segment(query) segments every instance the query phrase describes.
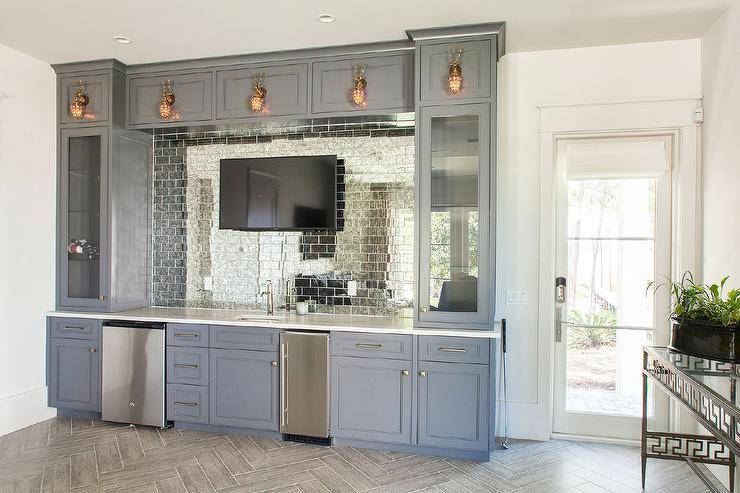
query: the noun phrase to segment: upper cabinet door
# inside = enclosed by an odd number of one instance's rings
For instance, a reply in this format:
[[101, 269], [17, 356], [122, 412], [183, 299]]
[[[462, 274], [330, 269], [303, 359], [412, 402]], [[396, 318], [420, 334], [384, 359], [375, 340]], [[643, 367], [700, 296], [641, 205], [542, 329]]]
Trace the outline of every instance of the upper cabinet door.
[[[413, 111], [414, 106], [413, 95], [413, 54], [408, 54], [393, 55], [332, 61], [315, 62], [312, 66], [312, 114], [345, 112], [370, 111]], [[366, 93], [366, 103], [362, 106], [356, 106], [352, 101], [355, 67], [365, 67], [364, 75], [367, 82]]]
[[419, 268], [418, 272], [417, 325], [462, 325], [487, 327], [490, 320], [492, 267], [489, 232], [491, 173], [491, 159], [490, 152], [491, 128], [490, 105], [486, 103], [422, 107], [417, 117], [419, 126], [417, 175]]
[[[222, 70], [216, 72], [216, 118], [220, 120], [267, 117], [276, 116], [306, 116], [308, 111], [307, 95], [308, 73], [308, 64], [298, 64], [271, 66], [256, 66], [252, 68], [232, 70]], [[267, 91], [263, 109], [259, 112], [254, 112], [251, 107], [251, 101], [254, 78], [261, 75], [263, 85]]]
[[61, 131], [59, 190], [59, 272], [58, 289], [59, 305], [63, 307], [90, 308], [103, 308], [108, 305], [107, 278], [109, 253], [107, 227], [108, 127], [69, 128]]
[[[128, 81], [128, 122], [131, 127], [141, 127], [164, 126], [186, 122], [207, 121], [212, 120], [212, 86], [213, 72], [205, 72], [185, 74], [165, 74], [155, 77], [131, 77]], [[158, 106], [162, 98], [162, 82], [172, 80], [172, 91], [175, 97], [175, 102], [172, 108], [171, 116], [167, 119], [163, 119], [160, 115]]]
[[[482, 40], [455, 42], [446, 41], [437, 43], [423, 44], [418, 51], [420, 68], [420, 89], [419, 98], [422, 103], [431, 103], [488, 98], [492, 96], [492, 65], [493, 61], [492, 57], [495, 52], [492, 48], [492, 40]], [[460, 56], [462, 71], [462, 85], [459, 94], [453, 94], [449, 89], [448, 79], [451, 56]]]
[[[110, 91], [109, 82], [110, 78], [109, 74], [99, 74], [95, 75], [85, 74], [70, 76], [65, 76], [60, 79], [60, 108], [59, 115], [61, 124], [105, 123], [109, 122], [109, 97]], [[73, 117], [70, 112], [70, 104], [74, 101], [79, 82], [82, 82], [82, 90], [88, 98], [88, 103], [80, 119]]]

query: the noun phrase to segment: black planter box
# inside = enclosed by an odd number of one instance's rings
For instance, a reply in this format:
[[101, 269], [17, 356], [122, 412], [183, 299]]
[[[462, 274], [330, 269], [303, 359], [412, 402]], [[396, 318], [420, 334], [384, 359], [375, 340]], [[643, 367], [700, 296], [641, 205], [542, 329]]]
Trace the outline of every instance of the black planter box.
[[679, 352], [708, 359], [736, 363], [740, 363], [740, 326], [725, 326], [711, 322], [673, 318], [671, 320], [671, 331], [670, 348]]

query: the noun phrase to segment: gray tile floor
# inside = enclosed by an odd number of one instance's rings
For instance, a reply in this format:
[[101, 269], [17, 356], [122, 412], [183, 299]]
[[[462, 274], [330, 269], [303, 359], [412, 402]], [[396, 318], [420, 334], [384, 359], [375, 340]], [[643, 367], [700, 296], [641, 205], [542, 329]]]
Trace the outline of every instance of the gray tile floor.
[[[342, 447], [323, 447], [242, 436], [221, 435], [173, 429], [161, 430], [63, 418], [54, 418], [0, 438], [0, 493], [19, 492], [108, 492], [160, 493], [183, 492], [358, 492], [362, 491], [383, 492], [441, 491], [446, 492], [585, 492], [602, 491], [631, 492], [640, 490], [639, 449], [632, 447], [563, 441], [535, 442], [515, 441], [509, 450], [496, 451], [488, 463]], [[705, 492], [704, 486], [682, 462], [651, 461], [648, 468], [648, 492]]]

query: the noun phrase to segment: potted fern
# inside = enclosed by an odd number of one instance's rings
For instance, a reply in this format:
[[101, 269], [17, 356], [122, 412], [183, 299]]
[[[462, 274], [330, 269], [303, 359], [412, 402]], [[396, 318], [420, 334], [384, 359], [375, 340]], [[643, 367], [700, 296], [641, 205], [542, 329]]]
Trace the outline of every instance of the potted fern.
[[672, 297], [671, 330], [670, 347], [680, 352], [705, 358], [736, 363], [740, 363], [740, 289], [732, 289], [724, 297], [724, 288], [728, 278], [726, 277], [718, 284], [705, 285], [695, 282], [691, 273], [686, 271], [680, 282], [670, 281], [665, 284], [671, 289]]

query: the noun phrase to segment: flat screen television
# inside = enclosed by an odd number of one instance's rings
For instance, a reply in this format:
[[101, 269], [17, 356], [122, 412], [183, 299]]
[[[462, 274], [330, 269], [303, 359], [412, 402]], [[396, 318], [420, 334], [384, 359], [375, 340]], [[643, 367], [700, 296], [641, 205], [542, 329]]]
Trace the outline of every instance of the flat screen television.
[[220, 162], [220, 203], [219, 229], [251, 231], [284, 231], [297, 230], [336, 229], [336, 179], [337, 155], [315, 156], [224, 159]]

